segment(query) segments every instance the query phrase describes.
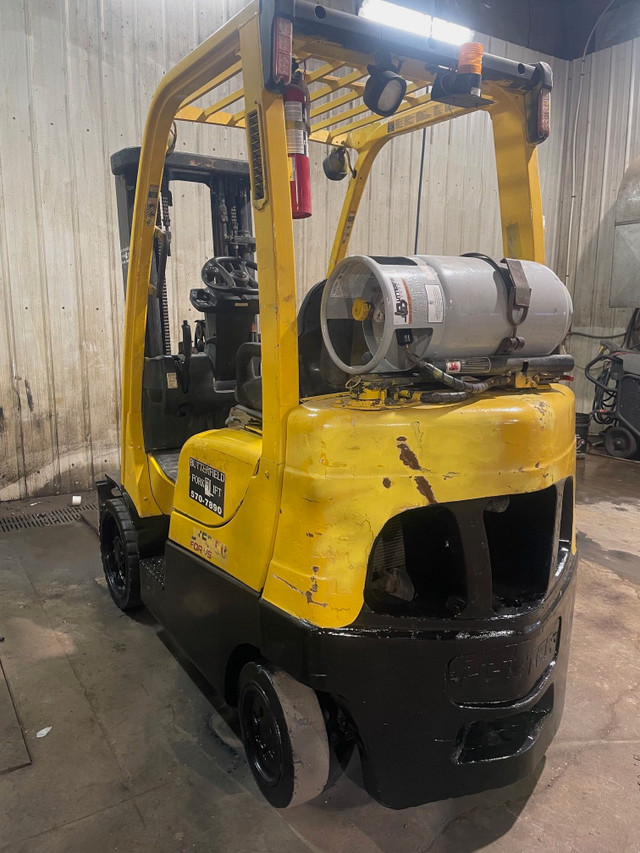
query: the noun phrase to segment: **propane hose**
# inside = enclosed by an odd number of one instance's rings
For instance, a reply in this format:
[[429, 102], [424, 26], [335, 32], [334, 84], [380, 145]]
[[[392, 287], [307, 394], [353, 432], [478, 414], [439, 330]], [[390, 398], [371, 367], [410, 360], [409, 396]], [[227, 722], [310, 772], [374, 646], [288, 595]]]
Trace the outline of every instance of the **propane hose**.
[[445, 403], [460, 402], [470, 397], [484, 392], [493, 387], [506, 385], [510, 378], [506, 376], [494, 376], [480, 382], [469, 382], [442, 371], [434, 365], [421, 359], [414, 354], [405, 346], [405, 350], [408, 361], [435, 381], [439, 382], [452, 390], [448, 391], [435, 391], [422, 393], [420, 398], [423, 403]]

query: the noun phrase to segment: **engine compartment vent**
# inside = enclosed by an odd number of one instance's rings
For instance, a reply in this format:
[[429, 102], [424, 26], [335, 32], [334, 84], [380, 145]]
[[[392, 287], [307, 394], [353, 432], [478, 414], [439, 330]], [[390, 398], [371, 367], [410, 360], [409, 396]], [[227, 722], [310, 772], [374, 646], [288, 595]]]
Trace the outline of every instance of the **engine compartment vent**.
[[573, 531], [573, 480], [569, 478], [545, 489], [533, 492], [433, 505], [409, 510], [393, 517], [385, 524], [375, 541], [370, 556], [364, 600], [372, 611], [392, 615], [441, 618], [457, 617], [465, 612], [472, 617], [510, 614], [539, 606], [565, 567], [571, 551]]
[[371, 553], [369, 578], [365, 592], [365, 600], [372, 610], [394, 614], [448, 616], [463, 610], [466, 605], [466, 586], [463, 554], [456, 518], [446, 506], [432, 506], [407, 511], [391, 519], [382, 530]]

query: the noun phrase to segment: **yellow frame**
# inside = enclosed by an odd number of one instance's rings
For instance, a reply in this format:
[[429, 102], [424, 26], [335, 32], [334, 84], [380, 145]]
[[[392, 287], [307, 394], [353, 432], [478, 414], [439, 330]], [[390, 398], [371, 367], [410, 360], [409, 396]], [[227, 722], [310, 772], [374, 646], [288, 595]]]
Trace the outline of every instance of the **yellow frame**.
[[[261, 307], [263, 398], [263, 445], [261, 465], [279, 484], [284, 465], [286, 417], [299, 402], [294, 240], [290, 208], [289, 169], [282, 97], [267, 90], [263, 77], [258, 0], [254, 1], [187, 56], [163, 78], [152, 99], [143, 136], [134, 208], [126, 298], [122, 401], [122, 483], [141, 517], [161, 514], [170, 483], [145, 453], [141, 410], [146, 318], [155, 220], [168, 136], [174, 119], [228, 127], [245, 127], [245, 115], [257, 109], [262, 127], [262, 151], [268, 194], [263, 202], [253, 204]], [[491, 80], [483, 84], [483, 95], [489, 102], [474, 109], [462, 109], [431, 101], [427, 89], [434, 80], [421, 61], [406, 60], [401, 71], [408, 83], [407, 96], [396, 115], [386, 120], [368, 113], [360, 101], [368, 65], [374, 57], [294, 33], [294, 55], [303, 62], [320, 61], [321, 66], [306, 73], [307, 82], [318, 87], [311, 92], [312, 112], [311, 140], [328, 145], [343, 144], [356, 151], [356, 177], [349, 181], [331, 253], [330, 269], [346, 255], [355, 218], [374, 159], [389, 140], [481, 108], [489, 113], [493, 123], [505, 255], [544, 262], [544, 234], [536, 147], [527, 140], [525, 93]], [[195, 103], [241, 73], [242, 85], [203, 108]], [[332, 98], [325, 104], [317, 103], [323, 96]], [[231, 113], [241, 100], [245, 106]], [[345, 68], [346, 76], [335, 73]]]

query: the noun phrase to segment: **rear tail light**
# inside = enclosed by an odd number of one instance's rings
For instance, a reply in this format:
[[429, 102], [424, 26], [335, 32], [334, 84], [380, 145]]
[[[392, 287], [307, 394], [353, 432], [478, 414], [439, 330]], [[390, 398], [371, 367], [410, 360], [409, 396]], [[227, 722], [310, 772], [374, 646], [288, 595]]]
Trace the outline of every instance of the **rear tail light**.
[[292, 68], [292, 39], [293, 25], [290, 19], [283, 17], [276, 17], [273, 22], [272, 41], [272, 75], [274, 83], [279, 84], [287, 85], [291, 82]]
[[538, 94], [537, 115], [537, 133], [539, 141], [544, 141], [549, 137], [550, 131], [550, 98], [551, 94], [549, 89], [542, 88]]

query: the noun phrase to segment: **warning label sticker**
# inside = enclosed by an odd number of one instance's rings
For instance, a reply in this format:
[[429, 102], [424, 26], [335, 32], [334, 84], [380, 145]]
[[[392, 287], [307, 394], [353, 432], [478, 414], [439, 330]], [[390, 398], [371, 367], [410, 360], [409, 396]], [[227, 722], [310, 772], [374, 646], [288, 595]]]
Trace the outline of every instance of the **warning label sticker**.
[[189, 491], [189, 497], [196, 502], [204, 506], [221, 517], [224, 517], [225, 473], [190, 457], [189, 464], [190, 468]]
[[306, 128], [304, 107], [301, 102], [291, 101], [284, 104], [286, 127], [287, 147], [289, 155], [297, 154], [302, 155], [308, 155], [308, 148], [305, 129]]
[[147, 200], [145, 206], [145, 225], [150, 226], [155, 223], [159, 192], [159, 186], [152, 183], [149, 187]]
[[440, 284], [425, 284], [428, 302], [428, 319], [429, 323], [442, 323], [444, 319], [444, 300], [442, 290]]

